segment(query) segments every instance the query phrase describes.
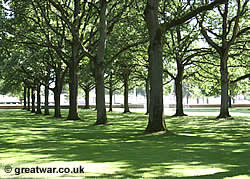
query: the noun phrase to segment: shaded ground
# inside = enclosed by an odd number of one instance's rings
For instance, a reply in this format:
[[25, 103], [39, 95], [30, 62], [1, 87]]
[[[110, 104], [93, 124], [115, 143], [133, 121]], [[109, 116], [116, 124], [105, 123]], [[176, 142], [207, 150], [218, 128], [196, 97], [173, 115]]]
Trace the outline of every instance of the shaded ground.
[[[235, 117], [234, 120], [216, 120], [215, 117], [196, 116], [190, 117], [166, 117], [167, 128], [175, 134], [173, 135], [155, 134], [142, 135], [147, 123], [147, 116], [139, 113], [123, 114], [117, 112], [109, 113], [108, 119], [111, 125], [99, 126], [94, 126], [96, 112], [80, 110], [81, 121], [65, 121], [67, 110], [63, 112], [64, 118], [60, 119], [54, 119], [50, 116], [36, 115], [20, 110], [10, 110], [8, 111], [0, 110], [0, 178], [9, 177], [27, 178], [30, 177], [44, 178], [49, 177], [84, 177], [113, 178], [111, 177], [126, 178], [153, 177], [164, 178], [250, 178], [250, 128], [250, 117], [245, 116]], [[85, 174], [25, 174], [15, 175], [14, 171], [7, 175], [2, 168], [7, 165], [11, 165], [13, 168], [18, 167], [77, 167], [81, 165], [85, 167]]]

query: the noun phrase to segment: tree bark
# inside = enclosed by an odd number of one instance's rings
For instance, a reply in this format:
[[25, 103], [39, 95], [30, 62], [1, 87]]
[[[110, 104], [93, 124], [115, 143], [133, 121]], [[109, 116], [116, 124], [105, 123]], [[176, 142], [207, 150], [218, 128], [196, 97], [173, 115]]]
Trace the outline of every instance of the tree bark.
[[113, 72], [110, 73], [109, 82], [109, 112], [112, 112], [113, 111], [112, 107], [113, 103], [113, 91], [114, 93], [113, 89], [113, 85], [112, 81], [113, 77]]
[[73, 37], [72, 42], [72, 47], [71, 45], [72, 51], [72, 57], [70, 62], [68, 66], [69, 66], [69, 91], [70, 89], [69, 100], [70, 105], [69, 108], [69, 113], [67, 119], [68, 120], [80, 120], [80, 118], [78, 114], [78, 67], [80, 56], [80, 43], [78, 38], [79, 38], [79, 27], [80, 21], [79, 23], [80, 6], [80, 2], [79, 0], [75, 0], [74, 3], [74, 19], [75, 21], [71, 31]]
[[41, 85], [39, 82], [37, 85], [37, 109], [36, 114], [41, 114], [42, 113], [41, 110], [41, 94], [40, 93], [41, 89]]
[[27, 106], [28, 104], [27, 108], [27, 111], [30, 111], [30, 88], [28, 86], [28, 93], [27, 94], [28, 102]]
[[27, 88], [24, 84], [24, 93], [23, 91], [24, 97], [24, 105], [23, 110], [26, 110], [27, 108], [27, 100], [26, 102], [27, 98]]
[[60, 68], [58, 68], [56, 72], [56, 75], [55, 86], [53, 90], [54, 94], [54, 104], [55, 102], [54, 111], [54, 117], [57, 118], [61, 118], [61, 110], [60, 101], [60, 97], [62, 90], [62, 79], [60, 77]]
[[124, 113], [129, 113], [130, 112], [129, 108], [128, 99], [128, 95], [129, 89], [128, 84], [129, 86], [128, 81], [128, 77], [125, 77], [124, 82]]
[[84, 89], [85, 95], [85, 105], [84, 109], [90, 109], [89, 100], [89, 96], [90, 90], [88, 89]]
[[227, 62], [228, 58], [226, 53], [224, 52], [225, 53], [221, 55], [220, 67], [221, 79], [221, 100], [220, 113], [218, 117], [216, 118], [226, 118], [231, 117], [229, 113], [228, 98], [229, 100], [228, 93], [228, 86], [229, 82], [228, 77], [228, 69]]
[[54, 117], [57, 118], [61, 118], [61, 114], [60, 101], [60, 92], [59, 91], [55, 89], [54, 92], [54, 104], [55, 102], [54, 111], [55, 109], [54, 113]]
[[176, 112], [174, 116], [187, 116], [184, 114], [183, 103], [183, 93], [182, 84], [182, 80], [181, 80], [177, 78], [175, 80], [175, 86], [176, 90], [175, 88], [176, 98]]
[[232, 109], [232, 97], [230, 95], [228, 101], [229, 105], [228, 103], [230, 109], [231, 107]]
[[[227, 2], [224, 6], [224, 12], [222, 16], [222, 37], [221, 35], [222, 45], [220, 49], [219, 48], [220, 60], [220, 65], [221, 83], [221, 100], [220, 113], [218, 117], [216, 118], [224, 118], [231, 117], [229, 113], [229, 103], [228, 101], [229, 97], [228, 92], [229, 88], [228, 69], [228, 55], [230, 47], [230, 43], [228, 43], [227, 38], [227, 26], [228, 6], [228, 0]], [[237, 24], [236, 20], [235, 22], [235, 26]]]
[[109, 112], [110, 112], [114, 111], [112, 110], [113, 100], [113, 91], [112, 84], [110, 84], [109, 93]]
[[145, 11], [145, 18], [147, 26], [149, 32], [150, 42], [149, 51], [149, 55], [150, 73], [151, 71], [150, 80], [150, 103], [149, 118], [147, 127], [145, 132], [150, 133], [161, 131], [166, 131], [165, 122], [163, 118], [163, 86], [162, 77], [163, 73], [162, 50], [162, 33], [160, 25], [158, 21], [158, 14], [159, 0], [148, 0]]
[[35, 89], [33, 88], [32, 87], [31, 92], [32, 104], [32, 108], [31, 112], [34, 113], [35, 113]]
[[106, 18], [106, 14], [107, 4], [106, 0], [100, 0], [100, 8], [101, 6], [100, 13], [99, 32], [100, 33], [98, 46], [96, 60], [95, 64], [95, 68], [96, 92], [96, 98], [97, 104], [96, 102], [97, 116], [96, 125], [102, 124], [106, 124], [107, 123], [107, 119], [105, 103], [105, 96], [104, 77], [104, 72], [105, 66], [104, 62], [105, 46], [107, 29]]
[[175, 79], [175, 85], [176, 101], [176, 112], [174, 116], [186, 116], [186, 114], [184, 114], [183, 103], [183, 86], [182, 84], [183, 80], [183, 76], [184, 68], [182, 64], [181, 65], [177, 59], [177, 71], [178, 69], [177, 75]]
[[47, 85], [45, 85], [45, 98], [44, 111], [44, 115], [49, 115], [50, 114], [49, 111], [49, 86]]
[[232, 100], [233, 104], [235, 104], [235, 100], [234, 96], [232, 96]]
[[[69, 113], [67, 119], [68, 120], [78, 120], [80, 119], [78, 113], [78, 81], [78, 77], [77, 73], [78, 69], [77, 64], [74, 59], [73, 61], [72, 59], [72, 63], [70, 68], [69, 69], [69, 75], [70, 79], [69, 86], [70, 91], [69, 100], [70, 105], [69, 108]], [[74, 49], [73, 51], [75, 51]]]

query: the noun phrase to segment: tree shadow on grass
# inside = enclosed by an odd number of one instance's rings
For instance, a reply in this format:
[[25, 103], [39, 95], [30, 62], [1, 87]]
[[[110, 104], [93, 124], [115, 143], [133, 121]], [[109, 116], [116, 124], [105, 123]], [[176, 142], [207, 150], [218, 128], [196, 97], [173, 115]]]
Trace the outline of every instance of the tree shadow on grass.
[[[10, 162], [14, 165], [25, 165], [32, 164], [36, 165], [55, 162], [68, 163], [75, 162], [84, 163], [86, 177], [98, 177], [109, 178], [113, 177], [130, 178], [146, 177], [181, 178], [219, 178], [236, 176], [241, 175], [248, 175], [250, 162], [248, 160], [249, 152], [249, 130], [246, 123], [249, 127], [250, 119], [240, 118], [236, 121], [226, 121], [203, 117], [192, 117], [172, 118], [166, 118], [167, 127], [170, 131], [174, 131], [177, 135], [159, 135], [155, 134], [141, 135], [137, 135], [144, 132], [147, 121], [144, 114], [129, 114], [113, 113], [108, 116], [109, 120], [112, 125], [94, 126], [96, 112], [84, 112], [80, 114], [86, 120], [77, 122], [73, 121], [64, 121], [60, 119], [51, 120], [47, 118], [17, 111], [15, 114], [4, 113], [5, 117], [0, 117], [1, 124], [0, 129], [0, 159], [6, 163]], [[18, 118], [18, 113], [22, 115], [22, 118]]]

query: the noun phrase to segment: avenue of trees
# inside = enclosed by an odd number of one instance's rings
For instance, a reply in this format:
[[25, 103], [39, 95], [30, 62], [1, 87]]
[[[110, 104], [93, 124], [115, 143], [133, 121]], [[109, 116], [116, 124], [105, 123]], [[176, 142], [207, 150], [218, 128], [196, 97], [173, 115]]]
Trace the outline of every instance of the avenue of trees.
[[79, 120], [78, 107], [78, 101], [79, 87], [84, 91], [85, 99], [85, 108], [89, 109], [89, 92], [95, 88], [96, 96], [96, 108], [97, 112], [96, 125], [108, 123], [105, 104], [105, 91], [109, 92], [110, 98], [109, 111], [112, 111], [112, 98], [115, 91], [122, 90], [124, 94], [124, 112], [129, 112], [128, 92], [136, 87], [144, 88], [147, 96], [147, 111], [145, 111], [149, 116], [146, 132], [167, 131], [163, 115], [163, 95], [167, 88], [172, 88], [176, 95], [176, 111], [175, 116], [184, 116], [183, 101], [185, 88], [189, 87], [195, 92], [200, 91], [197, 95], [210, 96], [221, 96], [221, 102], [219, 118], [230, 118], [229, 109], [232, 96], [245, 91], [249, 89], [250, 69], [249, 46], [249, 23], [248, 0], [203, 0], [199, 1], [183, 0], [164, 1], [160, 0], [122, 0], [118, 1], [100, 0], [4, 0], [0, 2], [0, 93], [4, 94], [9, 93], [16, 95], [22, 93], [25, 109], [41, 114], [41, 92], [44, 92], [44, 114], [49, 115], [49, 93], [53, 91], [54, 99], [54, 117], [61, 117], [60, 104], [60, 94], [68, 88], [69, 94], [69, 111], [67, 120]]

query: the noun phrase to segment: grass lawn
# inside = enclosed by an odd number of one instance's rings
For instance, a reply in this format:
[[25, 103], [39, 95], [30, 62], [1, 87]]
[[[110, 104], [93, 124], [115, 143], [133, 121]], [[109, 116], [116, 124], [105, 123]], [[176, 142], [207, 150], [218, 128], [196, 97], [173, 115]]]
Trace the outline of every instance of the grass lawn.
[[[0, 178], [54, 178], [58, 177], [99, 178], [138, 178], [143, 177], [148, 178], [152, 177], [163, 178], [198, 178], [207, 179], [236, 178], [241, 179], [250, 177], [250, 116], [246, 113], [250, 111], [245, 108], [246, 116], [240, 116], [236, 117], [232, 120], [218, 120], [213, 116], [208, 116], [166, 117], [167, 128], [175, 134], [169, 135], [157, 133], [144, 135], [143, 133], [147, 123], [147, 116], [141, 113], [122, 114], [118, 112], [108, 113], [109, 125], [101, 126], [94, 126], [96, 112], [89, 110], [80, 110], [81, 121], [65, 121], [67, 110], [62, 111], [64, 118], [60, 119], [55, 119], [50, 116], [37, 115], [21, 110], [0, 110]], [[15, 175], [15, 168], [19, 167], [24, 168], [31, 167], [69, 167], [67, 168], [79, 167], [80, 165], [84, 167], [85, 174], [62, 173], [48, 174], [41, 174], [30, 173]], [[13, 167], [12, 173], [6, 174], [3, 169], [7, 164]]]

